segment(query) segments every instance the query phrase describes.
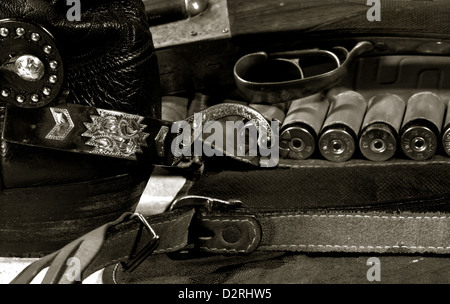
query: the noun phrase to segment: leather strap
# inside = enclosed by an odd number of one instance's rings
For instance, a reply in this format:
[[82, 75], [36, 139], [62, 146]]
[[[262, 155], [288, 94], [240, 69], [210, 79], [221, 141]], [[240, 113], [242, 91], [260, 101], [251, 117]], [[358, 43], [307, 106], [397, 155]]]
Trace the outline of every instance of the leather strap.
[[[198, 243], [201, 250], [216, 253], [250, 253], [255, 250], [272, 251], [311, 252], [341, 252], [364, 253], [419, 253], [450, 254], [450, 215], [438, 213], [407, 213], [395, 214], [384, 212], [338, 212], [334, 211], [304, 212], [280, 212], [267, 211], [249, 215], [238, 216], [239, 212], [228, 215], [205, 215], [200, 219], [202, 227], [206, 227], [217, 236], [206, 242], [204, 238]], [[233, 225], [240, 236], [227, 237], [234, 241], [230, 244], [226, 239], [217, 237], [223, 234], [224, 229], [231, 231]]]
[[450, 254], [450, 218], [447, 214], [435, 213], [405, 213], [397, 214], [378, 212], [357, 213], [347, 212], [324, 212], [298, 213], [294, 212], [286, 213], [265, 213], [257, 217], [262, 227], [264, 234], [259, 249], [264, 250], [311, 252], [344, 252], [367, 253], [425, 253]]
[[[267, 211], [251, 212], [233, 204], [224, 207], [220, 204], [194, 209], [187, 204], [161, 214], [146, 217], [146, 222], [160, 238], [159, 245], [147, 254], [175, 252], [192, 244], [196, 250], [218, 254], [250, 254], [255, 251], [326, 252], [375, 253], [414, 254], [419, 253], [450, 254], [450, 217], [440, 213], [406, 213], [396, 214], [380, 212], [331, 212], [327, 211], [309, 212], [281, 212]], [[43, 283], [74, 283], [63, 274], [68, 270], [67, 263], [68, 258], [75, 257], [81, 261], [82, 279], [90, 274], [109, 265], [126, 262], [138, 255], [145, 258], [141, 253], [155, 238], [151, 233], [145, 236], [139, 233], [142, 229], [142, 223], [131, 218], [129, 213], [116, 221], [103, 226], [68, 245], [59, 251], [49, 255], [33, 263], [15, 278], [11, 283], [29, 283], [42, 268], [50, 266]]]
[[30, 283], [37, 274], [45, 268], [49, 267], [42, 283], [56, 284], [73, 283], [79, 282], [68, 276], [66, 272], [71, 271], [69, 261], [79, 262], [80, 278], [81, 280], [98, 270], [118, 262], [128, 262], [145, 249], [147, 245], [155, 240], [154, 235], [142, 233], [143, 225], [150, 225], [159, 239], [158, 245], [147, 253], [163, 253], [175, 251], [185, 247], [188, 242], [188, 228], [194, 213], [194, 209], [180, 210], [168, 213], [146, 217], [146, 223], [142, 223], [137, 217], [133, 218], [131, 213], [125, 213], [117, 220], [106, 224], [92, 231], [80, 238], [70, 243], [58, 251], [44, 257], [26, 267], [10, 284], [21, 284]]
[[6, 109], [3, 137], [4, 141], [20, 144], [85, 154], [94, 154], [102, 156], [150, 162], [155, 165], [172, 165], [174, 161], [173, 155], [169, 154], [171, 141], [177, 134], [170, 134], [170, 123], [159, 119], [92, 107], [72, 104], [60, 104], [53, 107], [46, 107], [29, 110], [17, 107], [9, 106]]
[[[191, 149], [195, 142], [205, 143], [211, 146], [206, 139], [202, 129], [206, 122], [217, 121], [226, 117], [239, 117], [255, 124], [259, 133], [263, 132], [269, 142], [277, 136], [264, 116], [254, 109], [240, 104], [224, 103], [212, 106], [180, 122], [170, 122], [151, 117], [147, 117], [116, 111], [74, 104], [61, 103], [51, 107], [45, 107], [34, 109], [25, 109], [8, 105], [5, 112], [5, 119], [2, 137], [6, 142], [18, 144], [85, 154], [92, 154], [109, 157], [140, 161], [151, 165], [174, 166], [180, 162], [185, 152]], [[243, 155], [234, 151], [220, 151], [233, 158], [259, 166], [260, 155]], [[184, 127], [190, 131], [185, 139]], [[222, 127], [224, 136], [227, 128]], [[215, 145], [214, 150], [220, 149]]]

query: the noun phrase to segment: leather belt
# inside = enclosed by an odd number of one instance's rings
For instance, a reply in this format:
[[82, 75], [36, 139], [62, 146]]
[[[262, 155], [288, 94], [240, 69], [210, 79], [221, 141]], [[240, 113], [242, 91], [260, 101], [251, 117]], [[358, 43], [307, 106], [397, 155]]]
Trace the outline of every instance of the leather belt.
[[[191, 145], [198, 140], [203, 141], [201, 127], [207, 122], [232, 116], [253, 122], [258, 128], [271, 136], [275, 136], [268, 121], [257, 111], [245, 105], [228, 103], [223, 103], [210, 107], [179, 122], [170, 122], [155, 118], [81, 105], [61, 103], [57, 105], [33, 109], [26, 109], [10, 105], [6, 106], [4, 129], [1, 139], [12, 143], [79, 153], [96, 155], [140, 161], [153, 165], [173, 166], [181, 162], [182, 156], [174, 153], [173, 144], [177, 140], [176, 146]], [[257, 165], [259, 156], [240, 155], [231, 152], [230, 157]], [[183, 142], [184, 138], [180, 139], [180, 127], [190, 126], [191, 132], [187, 141]]]
[[[133, 115], [116, 111], [98, 109], [93, 107], [70, 104], [65, 104], [52, 107], [45, 107], [31, 110], [10, 106], [6, 108], [3, 136], [4, 141], [20, 144], [87, 154], [92, 154], [134, 160], [150, 160], [156, 164], [165, 164], [170, 165], [174, 162], [169, 153], [162, 153], [162, 151], [170, 150], [168, 136], [162, 136], [160, 132], [169, 128], [170, 123], [155, 118]], [[165, 135], [171, 135], [168, 131]]]
[[[182, 156], [172, 150], [174, 140], [180, 135], [177, 129], [185, 126], [181, 121], [177, 124], [151, 117], [144, 117], [139, 115], [75, 104], [66, 103], [67, 95], [63, 90], [64, 74], [63, 61], [54, 38], [49, 31], [40, 25], [17, 19], [1, 19], [0, 29], [3, 46], [0, 52], [0, 57], [11, 58], [0, 67], [2, 74], [2, 87], [0, 87], [0, 99], [7, 104], [2, 140], [13, 143], [73, 152], [142, 161], [151, 165], [174, 166], [182, 160]], [[189, 134], [189, 145], [200, 138], [195, 126], [200, 124], [230, 116], [238, 116], [247, 121], [252, 121], [259, 129], [264, 128], [271, 135], [271, 127], [262, 115], [250, 107], [236, 104], [221, 104], [204, 110], [183, 120], [190, 125], [195, 134]], [[231, 157], [250, 163], [258, 163], [258, 158], [238, 156], [234, 153]], [[178, 139], [175, 145], [188, 146], [183, 140]], [[19, 57], [14, 54], [24, 54]]]
[[[70, 258], [79, 258], [83, 278], [92, 273], [116, 262], [132, 260], [128, 258], [135, 244], [141, 244], [138, 251], [149, 244], [153, 245], [155, 239], [153, 234], [141, 233], [144, 224], [139, 217], [133, 217], [131, 213], [126, 213], [117, 220], [106, 224], [70, 243], [60, 250], [44, 257], [31, 264], [11, 282], [19, 284], [30, 283], [34, 277], [43, 269], [50, 266], [43, 283], [71, 283], [64, 274], [67, 269], [66, 261]], [[171, 252], [182, 248], [187, 245], [188, 227], [194, 213], [193, 209], [173, 212], [173, 213], [147, 217], [144, 225], [151, 225], [159, 239], [157, 248], [153, 248], [146, 254]]]
[[[382, 253], [419, 253], [450, 254], [450, 217], [437, 213], [405, 213], [395, 214], [384, 212], [349, 212], [311, 211], [307, 212], [291, 211], [255, 211], [247, 210], [238, 202], [229, 202], [202, 197], [184, 197], [182, 203], [161, 214], [143, 217], [127, 213], [117, 220], [107, 224], [70, 243], [59, 251], [49, 255], [31, 264], [10, 283], [29, 283], [44, 268], [50, 266], [42, 283], [77, 283], [64, 275], [68, 270], [67, 259], [75, 257], [81, 261], [81, 279], [107, 266], [121, 263], [126, 271], [130, 271], [151, 254], [175, 252], [192, 245], [199, 251], [221, 254], [250, 254], [257, 251], [325, 252]], [[148, 233], [141, 232], [146, 226]]]

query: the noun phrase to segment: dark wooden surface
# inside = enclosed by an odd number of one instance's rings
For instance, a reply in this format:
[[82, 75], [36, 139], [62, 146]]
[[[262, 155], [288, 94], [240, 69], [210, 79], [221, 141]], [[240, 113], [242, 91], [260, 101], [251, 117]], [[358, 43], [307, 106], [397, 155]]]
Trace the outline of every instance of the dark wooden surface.
[[358, 1], [314, 0], [262, 0], [254, 1], [228, 0], [228, 9], [231, 31], [233, 37], [242, 35], [275, 33], [286, 32], [311, 30], [324, 28], [325, 26], [343, 22], [348, 19], [355, 19], [366, 20], [366, 13], [369, 7], [365, 5], [365, 1]]
[[294, 39], [298, 39], [304, 35], [321, 35], [328, 34], [332, 36], [365, 35], [380, 35], [420, 37], [436, 37], [441, 38], [448, 37], [450, 20], [450, 1], [429, 1], [425, 0], [405, 1], [396, 0], [380, 1], [380, 8], [376, 10], [380, 21], [368, 21], [368, 13], [372, 14], [374, 7], [367, 4], [367, 0], [263, 0], [253, 1], [227, 0], [231, 32], [232, 36], [236, 38], [242, 36], [258, 35], [264, 39], [270, 34], [279, 35], [285, 33], [298, 34], [302, 36], [288, 36]]

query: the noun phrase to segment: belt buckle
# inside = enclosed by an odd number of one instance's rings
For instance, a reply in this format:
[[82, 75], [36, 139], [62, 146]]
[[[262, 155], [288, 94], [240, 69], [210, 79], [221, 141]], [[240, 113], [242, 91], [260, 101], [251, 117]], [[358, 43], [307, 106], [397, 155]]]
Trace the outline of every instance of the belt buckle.
[[[156, 233], [141, 213], [135, 213], [130, 216], [130, 219], [135, 218], [139, 220], [141, 224], [132, 249], [128, 261], [121, 263], [124, 270], [130, 272], [131, 272], [145, 260], [148, 256], [152, 254], [159, 244], [160, 237]], [[142, 233], [143, 227], [151, 235], [151, 239], [143, 248], [138, 251], [137, 249], [139, 241], [142, 237]]]

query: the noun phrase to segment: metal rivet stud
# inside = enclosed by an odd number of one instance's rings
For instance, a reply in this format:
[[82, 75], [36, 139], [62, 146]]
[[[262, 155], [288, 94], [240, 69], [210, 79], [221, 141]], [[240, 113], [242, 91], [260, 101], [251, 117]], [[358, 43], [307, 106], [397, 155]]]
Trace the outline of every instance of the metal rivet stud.
[[58, 68], [58, 62], [53, 60], [54, 61], [50, 61], [49, 66], [50, 64], [50, 68], [54, 70]]
[[44, 47], [44, 52], [47, 54], [51, 54], [53, 50], [52, 47], [53, 46], [47, 45], [45, 46]]
[[31, 96], [31, 100], [34, 102], [39, 102], [39, 95], [38, 94], [34, 94]]
[[43, 94], [47, 96], [51, 94], [51, 89], [47, 87], [44, 87], [42, 93], [43, 91]]
[[9, 34], [9, 30], [6, 28], [2, 27], [1, 29], [0, 27], [0, 35], [3, 37], [7, 37]]
[[20, 103], [23, 103], [25, 101], [25, 97], [21, 95], [17, 95], [16, 97], [16, 101]]
[[2, 89], [4, 90], [1, 91], [1, 95], [4, 97], [8, 97], [10, 94], [9, 90]]
[[39, 41], [40, 40], [40, 36], [39, 34], [34, 32], [34, 33], [31, 34], [31, 39], [35, 42]]
[[51, 75], [49, 78], [49, 82], [53, 84], [54, 84], [58, 81], [58, 77], [55, 75]]
[[25, 30], [24, 28], [20, 28], [20, 27], [16, 29], [16, 34], [19, 36], [23, 36], [25, 34]]

